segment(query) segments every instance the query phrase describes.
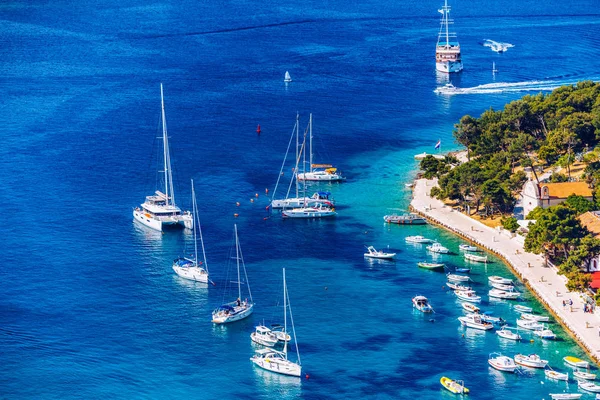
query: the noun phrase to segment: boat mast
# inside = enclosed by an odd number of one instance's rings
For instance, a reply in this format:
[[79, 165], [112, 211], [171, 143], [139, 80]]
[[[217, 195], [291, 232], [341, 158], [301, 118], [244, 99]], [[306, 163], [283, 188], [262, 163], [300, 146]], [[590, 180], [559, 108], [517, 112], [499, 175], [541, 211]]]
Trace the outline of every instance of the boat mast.
[[447, 0], [445, 0], [444, 13], [445, 24], [446, 42], [446, 47], [449, 48], [450, 48], [449, 39], [449, 34], [448, 19], [449, 9], [447, 5]]
[[161, 93], [161, 114], [162, 120], [163, 142], [164, 171], [166, 203], [166, 206], [169, 206], [169, 197], [171, 200], [171, 204], [175, 204], [171, 170], [170, 165], [170, 159], [167, 128], [166, 121], [166, 117], [164, 105], [163, 88], [162, 82], [160, 85]]
[[312, 142], [313, 138], [312, 131], [312, 113], [310, 113], [309, 123], [310, 135], [310, 145], [309, 143], [310, 149], [310, 156], [309, 160], [310, 164], [310, 168], [309, 169], [312, 174], [313, 170], [313, 155]]
[[285, 274], [285, 268], [283, 268], [283, 273], [284, 305], [284, 344], [283, 353], [285, 354], [285, 358], [287, 361], [287, 292]]
[[239, 262], [240, 258], [239, 253], [239, 243], [237, 231], [237, 224], [234, 224], [235, 237], [236, 247], [236, 251], [237, 271], [238, 291], [238, 299], [242, 300], [241, 299], [241, 288], [240, 271], [240, 267]]
[[[296, 160], [298, 160], [299, 154], [299, 114], [297, 111], [296, 126]], [[298, 182], [297, 175], [297, 165], [296, 163], [295, 180], [296, 198], [298, 198], [299, 192]]]
[[192, 211], [194, 222], [193, 226], [194, 242], [194, 246], [195, 254], [194, 261], [196, 268], [198, 265], [198, 256], [196, 226], [197, 211], [196, 204], [196, 199], [194, 187], [193, 179], [191, 180], [192, 192], [192, 202], [193, 207]]

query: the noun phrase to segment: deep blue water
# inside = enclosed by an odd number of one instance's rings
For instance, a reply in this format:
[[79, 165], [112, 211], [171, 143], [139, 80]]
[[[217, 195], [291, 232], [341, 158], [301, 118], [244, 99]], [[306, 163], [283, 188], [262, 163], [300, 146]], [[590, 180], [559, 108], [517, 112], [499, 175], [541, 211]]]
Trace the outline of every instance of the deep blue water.
[[[444, 150], [454, 149], [452, 127], [463, 114], [477, 114], [522, 96], [525, 92], [484, 93], [444, 98], [432, 90], [446, 81], [435, 73], [434, 56], [440, 1], [366, 1], [351, 5], [339, 0], [271, 5], [241, 0], [224, 3], [109, 1], [93, 6], [74, 1], [16, 2], [0, 5], [0, 68], [2, 145], [0, 149], [0, 201], [3, 205], [2, 266], [0, 276], [0, 398], [406, 398], [439, 399], [453, 396], [439, 388], [442, 375], [465, 379], [474, 399], [545, 398], [565, 385], [547, 382], [540, 371], [520, 377], [498, 373], [486, 367], [490, 351], [539, 353], [561, 371], [564, 354], [584, 355], [559, 327], [561, 342], [501, 343], [494, 334], [463, 330], [456, 319], [462, 312], [453, 296], [443, 289], [445, 276], [416, 268], [426, 251], [405, 244], [404, 237], [415, 233], [437, 238], [456, 252], [459, 240], [437, 228], [384, 226], [381, 216], [407, 206], [411, 195], [403, 188], [418, 168], [412, 155], [431, 150], [439, 138]], [[546, 1], [474, 2], [451, 2], [466, 70], [451, 79], [456, 86], [469, 87], [497, 83], [548, 80], [561, 83], [597, 78], [600, 70], [597, 2]], [[156, 163], [161, 81], [164, 87], [178, 202], [190, 207], [189, 179], [194, 178], [214, 287], [187, 282], [174, 275], [169, 264], [192, 238], [187, 232], [152, 233], [132, 222], [131, 210], [156, 188]], [[283, 221], [276, 216], [267, 219], [265, 188], [273, 189], [297, 112], [304, 127], [313, 112], [316, 159], [337, 164], [349, 178], [344, 184], [327, 186], [340, 205], [335, 221]], [[281, 267], [286, 268], [302, 362], [311, 379], [289, 379], [255, 369], [248, 359], [254, 351], [248, 336], [257, 322], [281, 322]], [[233, 223], [237, 223], [257, 310], [251, 318], [225, 327], [211, 325], [209, 312], [223, 300]], [[362, 258], [365, 244], [398, 251], [398, 262], [370, 264]], [[436, 310], [435, 321], [412, 311], [410, 299], [416, 294], [428, 295]], [[476, 266], [473, 276], [483, 294], [486, 273], [510, 274], [498, 260], [487, 267]], [[483, 307], [515, 323], [509, 303], [483, 303]], [[480, 44], [487, 38], [516, 45], [500, 56]], [[461, 256], [443, 256], [449, 265], [462, 265]], [[282, 76], [287, 69], [295, 80], [286, 87]], [[492, 61], [500, 72], [492, 77]]]

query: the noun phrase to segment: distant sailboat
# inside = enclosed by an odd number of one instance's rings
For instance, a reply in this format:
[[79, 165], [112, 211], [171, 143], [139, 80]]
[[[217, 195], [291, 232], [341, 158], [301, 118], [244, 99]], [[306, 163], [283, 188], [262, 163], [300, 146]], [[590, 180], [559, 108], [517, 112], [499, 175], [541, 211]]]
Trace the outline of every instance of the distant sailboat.
[[497, 68], [496, 70], [495, 62], [493, 62], [493, 64], [492, 73], [494, 74], [498, 72]]
[[292, 79], [288, 71], [286, 71], [284, 79], [284, 82], [292, 82]]
[[463, 65], [461, 55], [461, 49], [455, 33], [449, 31], [449, 25], [453, 24], [453, 20], [449, 18], [450, 8], [445, 0], [444, 6], [439, 11], [442, 15], [442, 16], [436, 49], [436, 70], [443, 73], [454, 73], [459, 72], [463, 69]]

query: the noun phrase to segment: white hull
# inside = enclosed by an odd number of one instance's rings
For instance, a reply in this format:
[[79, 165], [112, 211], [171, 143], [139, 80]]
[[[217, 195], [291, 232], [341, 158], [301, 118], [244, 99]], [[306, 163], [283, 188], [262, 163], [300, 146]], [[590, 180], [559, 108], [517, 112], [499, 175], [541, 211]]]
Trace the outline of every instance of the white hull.
[[498, 289], [504, 291], [509, 291], [513, 289], [513, 286], [511, 285], [507, 285], [494, 282], [490, 282], [491, 286], [496, 289]]
[[334, 217], [337, 213], [330, 209], [322, 209], [311, 207], [307, 207], [305, 208], [298, 208], [287, 210], [282, 211], [283, 217], [288, 218], [305, 218], [303, 219], [311, 218], [315, 218]]
[[405, 241], [409, 243], [414, 243], [419, 244], [430, 243], [433, 241], [430, 239], [428, 239], [422, 236], [410, 236], [405, 238]]
[[342, 176], [336, 173], [329, 173], [322, 171], [317, 171], [313, 172], [299, 173], [296, 178], [300, 181], [307, 181], [328, 182], [334, 182], [343, 181], [344, 179]]
[[490, 323], [479, 322], [477, 318], [476, 318], [471, 315], [472, 316], [459, 317], [458, 319], [461, 323], [464, 327], [465, 326], [476, 329], [483, 330], [489, 330], [493, 328], [493, 325]]
[[455, 73], [459, 72], [463, 69], [463, 65], [462, 62], [436, 62], [436, 70], [443, 73]]
[[250, 336], [252, 341], [263, 346], [268, 347], [274, 347], [278, 342], [277, 338], [273, 335], [272, 337], [267, 335], [262, 335], [256, 332], [253, 332]]
[[364, 257], [370, 258], [379, 259], [391, 260], [395, 258], [396, 254], [397, 253], [386, 253], [376, 254], [366, 253], [365, 252]]
[[172, 267], [176, 274], [182, 278], [198, 282], [207, 283], [209, 278], [207, 271], [200, 267], [183, 267], [175, 265]]
[[576, 400], [581, 398], [583, 394], [569, 393], [559, 393], [557, 394], [549, 394], [552, 400]]
[[518, 319], [516, 323], [520, 327], [524, 329], [536, 331], [534, 330], [540, 330], [544, 328], [545, 327], [541, 324], [534, 321], [530, 321]]
[[552, 330], [548, 329], [544, 329], [542, 330], [537, 330], [533, 332], [533, 334], [543, 339], [552, 340], [556, 339], [557, 336], [556, 335]]
[[533, 311], [534, 310], [530, 307], [520, 305], [516, 305], [512, 308], [516, 309], [514, 310], [521, 313], [525, 312], [528, 313]]
[[497, 276], [490, 276], [489, 278], [488, 276], [488, 281], [491, 282], [503, 284], [508, 285], [512, 285], [512, 280], [505, 278], [504, 278]]
[[[245, 318], [252, 314], [253, 310], [253, 303], [244, 308], [234, 306], [234, 313], [227, 314], [222, 311], [218, 310], [212, 313], [213, 318], [212, 321], [213, 323], [222, 324], [234, 322]], [[240, 310], [238, 311], [238, 307]]]
[[500, 371], [507, 372], [514, 372], [518, 367], [512, 358], [505, 356], [496, 356], [498, 357], [488, 359], [489, 365], [496, 369]]
[[321, 204], [330, 204], [330, 201], [328, 200], [315, 199], [307, 197], [301, 198], [292, 198], [277, 200], [273, 200], [271, 204], [272, 209], [294, 208], [309, 207], [315, 207]]
[[550, 317], [548, 316], [537, 315], [525, 313], [522, 313], [521, 316], [522, 319], [524, 319], [539, 322], [548, 322], [550, 321]]
[[583, 390], [586, 391], [594, 393], [600, 393], [600, 385], [597, 385], [591, 382], [583, 381], [578, 381], [578, 387]]
[[565, 381], [568, 381], [569, 377], [568, 373], [561, 373], [556, 371], [550, 370], [545, 370], [545, 376], [550, 379]]
[[579, 379], [590, 380], [594, 380], [596, 379], [596, 375], [594, 374], [581, 371], [574, 371], [573, 374], [574, 377]]
[[179, 225], [189, 229], [193, 229], [193, 220], [191, 215], [185, 214], [184, 215], [163, 217], [154, 216], [141, 210], [135, 209], [133, 213], [134, 220], [141, 223], [146, 226], [152, 229], [159, 231], [163, 231], [164, 228], [168, 226], [177, 226]]
[[464, 301], [471, 302], [479, 302], [481, 301], [481, 297], [473, 293], [469, 294], [469, 292], [458, 291], [454, 291], [455, 295], [460, 299]]
[[252, 357], [250, 360], [259, 367], [269, 371], [285, 375], [300, 377], [301, 375], [301, 366], [288, 360], [284, 360], [264, 358]]
[[469, 253], [465, 253], [467, 254], [464, 254], [465, 259], [471, 261], [476, 262], [480, 262], [487, 263], [488, 259], [487, 256], [482, 256], [474, 255]]
[[488, 296], [503, 299], [516, 300], [520, 295], [520, 293], [503, 291], [497, 289], [493, 289], [488, 292]]
[[563, 358], [563, 361], [568, 364], [572, 366], [584, 368], [589, 368], [590, 364], [587, 361], [576, 358], [569, 358], [568, 356]]
[[503, 329], [495, 332], [500, 337], [511, 340], [515, 340], [517, 341], [522, 339], [520, 335], [516, 333], [506, 330]]
[[533, 357], [529, 356], [524, 356], [520, 354], [516, 354], [514, 358], [515, 362], [526, 367], [533, 368], [545, 368], [548, 363], [548, 361], [547, 360], [543, 360], [536, 356]]

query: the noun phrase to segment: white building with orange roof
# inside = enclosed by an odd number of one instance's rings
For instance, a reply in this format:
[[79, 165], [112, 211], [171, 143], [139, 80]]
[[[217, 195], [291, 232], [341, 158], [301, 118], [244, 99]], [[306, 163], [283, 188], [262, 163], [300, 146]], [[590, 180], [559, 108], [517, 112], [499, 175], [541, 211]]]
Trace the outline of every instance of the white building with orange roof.
[[551, 183], [537, 183], [530, 179], [524, 185], [522, 193], [522, 198], [523, 214], [525, 218], [535, 207], [547, 208], [561, 203], [565, 201], [567, 197], [573, 194], [582, 196], [588, 200], [592, 201], [593, 197], [592, 190], [586, 182], [573, 182]]

